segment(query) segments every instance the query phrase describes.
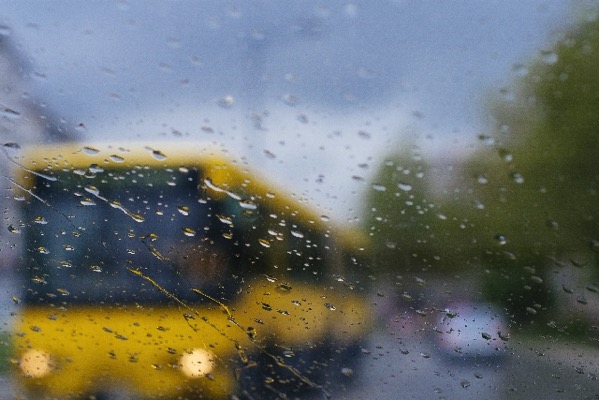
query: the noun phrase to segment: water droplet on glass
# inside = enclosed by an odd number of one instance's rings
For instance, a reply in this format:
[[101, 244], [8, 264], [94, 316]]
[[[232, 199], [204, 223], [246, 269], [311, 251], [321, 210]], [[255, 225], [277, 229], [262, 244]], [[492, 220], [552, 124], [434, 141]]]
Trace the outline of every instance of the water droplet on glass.
[[293, 230], [291, 230], [291, 234], [295, 237], [299, 238], [303, 238], [304, 236], [305, 235], [301, 232]]
[[277, 286], [276, 290], [279, 292], [281, 292], [285, 293], [291, 291], [292, 288], [290, 284], [286, 283], [282, 283], [278, 285]]
[[145, 221], [145, 218], [139, 214], [131, 213], [127, 213], [127, 215], [131, 217], [134, 221], [139, 222], [141, 222], [140, 223]]
[[17, 227], [12, 226], [14, 225], [10, 225], [8, 226], [8, 230], [10, 233], [14, 233], [17, 234], [21, 232], [21, 230]]
[[96, 265], [92, 265], [91, 267], [90, 265], [90, 269], [94, 272], [102, 272], [102, 270], [100, 266]]
[[376, 183], [372, 185], [372, 188], [377, 191], [382, 192], [386, 191], [386, 187], [384, 185], [378, 184], [377, 185]]
[[11, 28], [5, 25], [1, 25], [0, 28], [0, 36], [6, 37], [11, 35], [12, 33], [12, 32]]
[[335, 311], [336, 309], [336, 307], [332, 304], [330, 303], [326, 303], [324, 304], [326, 308], [332, 311]]
[[20, 150], [21, 148], [19, 144], [14, 142], [8, 142], [3, 144], [3, 146], [6, 148], [14, 150]]
[[47, 283], [44, 278], [36, 276], [37, 277], [33, 277], [32, 280], [33, 282], [46, 285]]
[[503, 245], [507, 244], [507, 238], [502, 234], [497, 234], [495, 237], [495, 239], [499, 245]]
[[557, 63], [559, 59], [559, 57], [555, 52], [551, 51], [543, 50], [545, 51], [541, 51], [541, 57], [543, 62], [550, 65]]
[[232, 219], [230, 217], [221, 215], [217, 215], [217, 217], [219, 220], [221, 222], [228, 225], [232, 225], [233, 223]]
[[270, 248], [271, 246], [270, 242], [268, 240], [262, 239], [258, 239], [258, 241], [262, 246], [266, 248]]
[[513, 161], [513, 156], [509, 150], [503, 148], [498, 150], [498, 153], [501, 159], [509, 163]]
[[15, 120], [20, 119], [21, 115], [18, 111], [5, 107], [1, 107], [0, 110], [0, 116], [6, 118], [10, 120]]
[[104, 169], [96, 164], [91, 164], [88, 169], [89, 169], [90, 172], [94, 174], [99, 173], [105, 172], [104, 171]]
[[353, 376], [353, 370], [350, 368], [345, 367], [341, 368], [341, 373], [346, 376], [349, 377]]
[[409, 184], [408, 183], [400, 182], [397, 187], [403, 191], [408, 192], [412, 190], [412, 186]]
[[126, 160], [122, 157], [114, 154], [110, 156], [110, 158], [111, 160], [117, 163], [121, 163], [125, 161]]
[[48, 223], [48, 221], [44, 218], [46, 217], [38, 216], [40, 217], [36, 217], [34, 220], [35, 223], [44, 225]]
[[179, 213], [185, 216], [188, 216], [189, 214], [189, 207], [187, 206], [178, 206], [177, 209]]
[[196, 231], [194, 229], [190, 228], [183, 228], [183, 231], [184, 235], [191, 237], [195, 236], [196, 235]]
[[487, 146], [491, 146], [494, 145], [495, 141], [494, 140], [491, 136], [483, 134], [479, 134], [481, 135], [478, 135], [478, 139], [485, 145]]
[[535, 282], [536, 283], [541, 284], [543, 283], [543, 279], [540, 276], [534, 275], [530, 277], [531, 281]]
[[217, 101], [217, 103], [220, 107], [229, 109], [234, 104], [234, 100], [233, 96], [225, 96]]
[[50, 253], [48, 249], [42, 246], [39, 246], [37, 249], [38, 253], [43, 254], [48, 254]]
[[286, 94], [281, 97], [281, 98], [284, 103], [290, 106], [296, 106], [300, 101], [298, 97], [291, 94]]
[[519, 64], [514, 64], [512, 67], [512, 71], [518, 76], [522, 77], [526, 75], [528, 72], [528, 68], [523, 64], [517, 63]]
[[101, 152], [97, 149], [92, 147], [86, 146], [85, 145], [82, 149], [83, 152], [89, 155], [96, 155]]
[[167, 157], [165, 154], [158, 150], [152, 150], [151, 153], [153, 157], [157, 160], [161, 161], [166, 159]]
[[88, 185], [83, 188], [86, 192], [93, 194], [94, 196], [98, 196], [100, 194], [100, 190], [96, 187], [92, 185]]
[[511, 174], [511, 177], [515, 183], [520, 184], [524, 183], [524, 179], [520, 173], [516, 172], [515, 172]]
[[239, 204], [241, 208], [248, 210], [255, 210], [257, 209], [257, 205], [256, 204], [249, 201], [240, 201]]
[[327, 222], [331, 219], [326, 215], [321, 215], [320, 219], [324, 222]]

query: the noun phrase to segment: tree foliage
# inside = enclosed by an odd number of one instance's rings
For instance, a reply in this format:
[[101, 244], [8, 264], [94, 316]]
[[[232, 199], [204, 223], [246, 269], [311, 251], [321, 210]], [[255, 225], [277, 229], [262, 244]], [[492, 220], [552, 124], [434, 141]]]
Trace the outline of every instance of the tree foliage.
[[[499, 96], [493, 97], [488, 108], [492, 132], [480, 136], [480, 149], [456, 168], [453, 186], [440, 197], [432, 195], [430, 181], [431, 166], [421, 160], [407, 169], [420, 168], [423, 178], [410, 194], [412, 203], [409, 207], [404, 194], [398, 192], [397, 185], [403, 177], [398, 166], [414, 162], [406, 152], [391, 155], [375, 179], [388, 189], [370, 195], [368, 223], [381, 250], [378, 266], [383, 270], [404, 270], [415, 263], [434, 267], [440, 272], [477, 266], [487, 273], [487, 295], [493, 300], [500, 300], [518, 310], [550, 307], [550, 299], [555, 294], [547, 283], [549, 270], [567, 265], [598, 265], [599, 237], [599, 20], [583, 21], [547, 49], [539, 52], [528, 65], [516, 67], [520, 76]], [[410, 263], [399, 263], [407, 257]]]

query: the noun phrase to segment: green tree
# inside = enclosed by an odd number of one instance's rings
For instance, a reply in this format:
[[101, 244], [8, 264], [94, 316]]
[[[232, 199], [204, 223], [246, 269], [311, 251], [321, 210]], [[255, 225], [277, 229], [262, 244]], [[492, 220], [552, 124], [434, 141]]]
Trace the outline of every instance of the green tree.
[[[480, 136], [482, 146], [456, 170], [451, 187], [441, 196], [434, 195], [428, 180], [432, 166], [405, 151], [388, 157], [374, 180], [381, 186], [370, 194], [368, 224], [379, 248], [377, 266], [382, 270], [404, 271], [410, 268], [431, 268], [440, 274], [465, 268], [485, 275], [486, 293], [489, 299], [501, 302], [523, 320], [548, 320], [558, 291], [550, 281], [556, 269], [582, 267], [599, 271], [597, 252], [599, 248], [599, 20], [582, 22], [547, 49], [541, 52], [526, 66], [518, 67], [520, 75], [500, 97], [495, 96], [490, 103], [491, 134]], [[411, 192], [403, 193], [397, 188], [404, 178], [411, 186]], [[402, 175], [406, 170], [420, 172], [424, 178], [419, 180], [412, 174]]]
[[467, 192], [483, 206], [478, 211], [466, 210], [473, 222], [472, 235], [476, 235], [486, 263], [492, 267], [492, 277], [488, 280], [491, 295], [500, 300], [508, 299], [517, 310], [528, 309], [532, 314], [539, 308], [552, 307], [541, 300], [558, 294], [545, 282], [557, 268], [587, 265], [597, 271], [597, 251], [599, 236], [599, 20], [583, 22], [566, 34], [547, 51], [542, 51], [526, 69], [526, 73], [507, 90], [508, 99], [495, 99], [490, 107], [495, 129], [490, 136], [482, 138], [487, 147], [470, 160], [465, 167], [467, 174], [475, 178]]

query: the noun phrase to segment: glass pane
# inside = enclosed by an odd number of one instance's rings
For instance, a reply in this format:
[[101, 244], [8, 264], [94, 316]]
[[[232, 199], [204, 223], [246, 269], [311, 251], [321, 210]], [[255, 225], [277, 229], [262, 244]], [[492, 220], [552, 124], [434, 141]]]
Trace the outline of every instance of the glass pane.
[[369, 398], [555, 398], [597, 398], [598, 281], [599, 105], [599, 10], [594, 1], [462, 2], [458, 3], [387, 1], [197, 1], [0, 2], [0, 128], [3, 219], [0, 250], [0, 392], [7, 398]]

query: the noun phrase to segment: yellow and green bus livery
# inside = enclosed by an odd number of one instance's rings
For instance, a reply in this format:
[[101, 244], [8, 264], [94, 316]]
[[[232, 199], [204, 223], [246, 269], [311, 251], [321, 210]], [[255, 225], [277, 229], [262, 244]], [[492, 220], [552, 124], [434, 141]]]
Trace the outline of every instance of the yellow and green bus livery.
[[215, 398], [239, 394], [262, 397], [325, 389], [351, 373], [356, 351], [368, 328], [369, 315], [362, 278], [365, 267], [359, 260], [365, 244], [360, 232], [335, 226], [306, 205], [269, 184], [260, 177], [212, 146], [197, 143], [140, 145], [134, 144], [98, 144], [87, 146], [77, 143], [27, 148], [11, 160], [15, 168], [12, 180], [21, 220], [24, 255], [15, 267], [20, 278], [18, 300], [20, 305], [12, 335], [16, 386], [28, 396], [71, 397], [107, 394], [154, 398], [181, 396]]

